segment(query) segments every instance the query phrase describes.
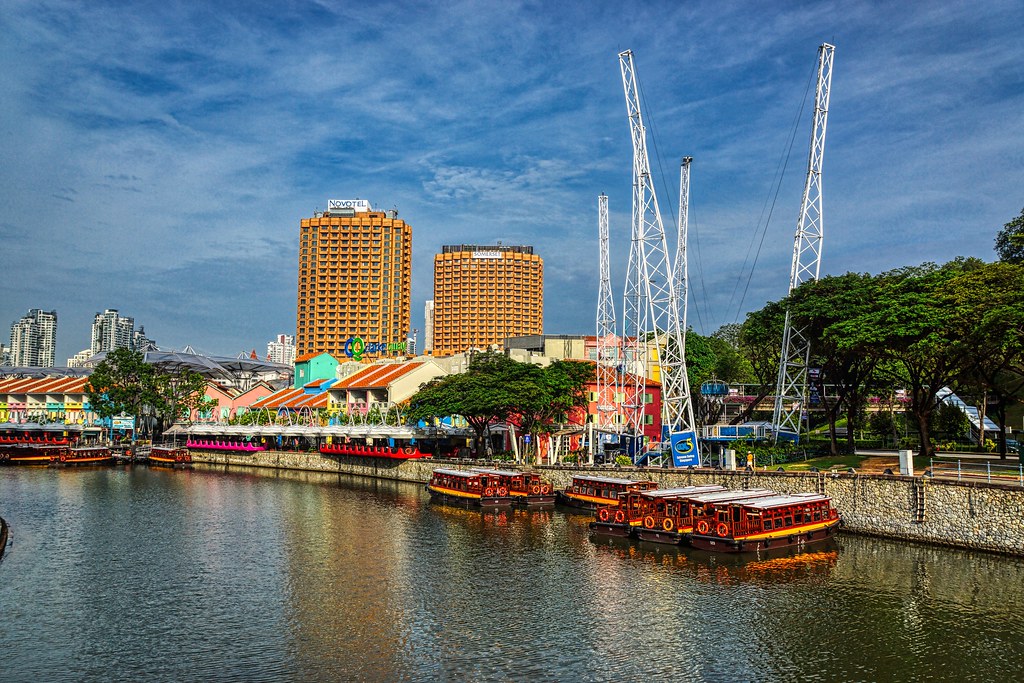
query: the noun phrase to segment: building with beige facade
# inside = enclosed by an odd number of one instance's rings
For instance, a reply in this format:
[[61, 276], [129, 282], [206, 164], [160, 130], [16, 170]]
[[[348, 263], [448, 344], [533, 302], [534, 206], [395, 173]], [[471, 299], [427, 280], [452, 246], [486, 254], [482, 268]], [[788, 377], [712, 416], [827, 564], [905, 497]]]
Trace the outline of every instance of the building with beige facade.
[[533, 252], [533, 246], [510, 246], [446, 245], [434, 259], [434, 284], [432, 332], [433, 356], [443, 356], [461, 353], [471, 349], [501, 348], [505, 339], [516, 336], [541, 334], [543, 330], [543, 260]]
[[340, 360], [365, 360], [405, 354], [411, 315], [411, 257], [412, 229], [406, 222], [397, 218], [397, 211], [374, 211], [366, 200], [328, 200], [328, 209], [300, 222], [296, 339], [295, 352], [297, 356], [325, 352]]

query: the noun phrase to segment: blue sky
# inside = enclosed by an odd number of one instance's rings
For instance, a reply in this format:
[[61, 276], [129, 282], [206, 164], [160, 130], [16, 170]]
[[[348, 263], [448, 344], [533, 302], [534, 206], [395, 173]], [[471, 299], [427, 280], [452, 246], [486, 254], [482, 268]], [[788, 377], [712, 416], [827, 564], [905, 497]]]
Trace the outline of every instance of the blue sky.
[[[680, 156], [691, 155], [690, 323], [706, 334], [785, 294], [807, 155], [811, 98], [800, 108], [822, 41], [837, 45], [823, 177], [825, 228], [822, 273], [871, 272], [965, 255], [994, 260], [993, 236], [1024, 207], [1024, 7], [1019, 0], [968, 2], [237, 2], [66, 2], [6, 0], [0, 13], [0, 234], [6, 287], [0, 305], [0, 331], [34, 307], [59, 313], [57, 364], [88, 345], [92, 315], [108, 307], [133, 316], [160, 345], [233, 355], [294, 331], [298, 223], [332, 198], [363, 198], [384, 209], [394, 208], [414, 227], [413, 325], [422, 331], [423, 302], [432, 292], [432, 256], [443, 243], [532, 243], [545, 260], [545, 332], [593, 334], [597, 296], [597, 194], [610, 195], [614, 289], [620, 293], [628, 251], [632, 153], [617, 52], [632, 48], [646, 100], [654, 171], [666, 228], [674, 222]], [[751, 277], [775, 173], [801, 114], [786, 173]]]

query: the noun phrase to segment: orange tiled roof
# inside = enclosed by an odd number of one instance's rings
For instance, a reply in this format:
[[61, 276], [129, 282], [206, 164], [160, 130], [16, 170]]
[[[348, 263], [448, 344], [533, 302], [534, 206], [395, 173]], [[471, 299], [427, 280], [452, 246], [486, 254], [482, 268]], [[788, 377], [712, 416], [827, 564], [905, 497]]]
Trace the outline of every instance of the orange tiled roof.
[[330, 389], [356, 389], [385, 388], [398, 379], [424, 364], [420, 362], [408, 362], [406, 363], [392, 363], [377, 365], [372, 365], [334, 384]]

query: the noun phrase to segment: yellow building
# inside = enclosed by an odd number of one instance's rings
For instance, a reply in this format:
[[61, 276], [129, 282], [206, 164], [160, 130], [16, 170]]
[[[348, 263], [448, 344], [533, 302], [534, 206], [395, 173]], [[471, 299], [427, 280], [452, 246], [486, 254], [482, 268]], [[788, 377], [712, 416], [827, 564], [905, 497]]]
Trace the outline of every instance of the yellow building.
[[460, 353], [475, 348], [484, 349], [493, 344], [501, 346], [507, 337], [543, 333], [543, 260], [534, 254], [532, 246], [504, 246], [446, 245], [434, 259], [433, 355], [442, 356]]
[[301, 220], [300, 230], [296, 338], [296, 355], [325, 352], [340, 360], [359, 360], [404, 354], [410, 325], [411, 251], [412, 227], [397, 217], [397, 211], [373, 211], [366, 200], [328, 200], [328, 211]]

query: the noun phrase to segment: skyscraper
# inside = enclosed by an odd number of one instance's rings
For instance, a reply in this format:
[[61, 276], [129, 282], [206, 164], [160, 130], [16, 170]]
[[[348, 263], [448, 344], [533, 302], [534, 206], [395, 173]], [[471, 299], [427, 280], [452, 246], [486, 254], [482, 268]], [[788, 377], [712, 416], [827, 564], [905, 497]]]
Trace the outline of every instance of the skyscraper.
[[397, 216], [397, 211], [373, 211], [366, 200], [328, 200], [328, 210], [300, 222], [296, 341], [296, 355], [303, 356], [312, 352], [326, 352], [341, 360], [360, 360], [404, 353], [410, 324], [411, 256], [412, 228]]
[[43, 311], [39, 309], [31, 309], [26, 316], [12, 324], [10, 337], [11, 343], [11, 364], [15, 367], [54, 367], [57, 321], [57, 311]]
[[278, 334], [275, 340], [267, 343], [267, 360], [278, 363], [289, 365], [294, 365], [295, 353], [294, 337], [290, 335]]
[[119, 348], [133, 348], [134, 322], [133, 317], [121, 316], [116, 309], [107, 309], [102, 313], [96, 313], [92, 326], [90, 350], [93, 354], [112, 351]]
[[440, 356], [455, 354], [474, 348], [486, 348], [493, 344], [500, 344], [508, 337], [543, 333], [543, 260], [533, 253], [533, 246], [506, 246], [446, 245], [434, 259], [433, 355]]
[[425, 324], [424, 337], [424, 345], [423, 352], [428, 353], [432, 352], [433, 346], [433, 328], [434, 306], [434, 301], [430, 299], [425, 301], [424, 312], [424, 320]]

